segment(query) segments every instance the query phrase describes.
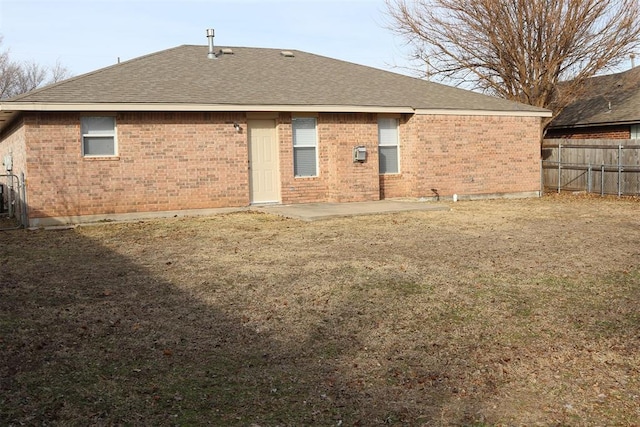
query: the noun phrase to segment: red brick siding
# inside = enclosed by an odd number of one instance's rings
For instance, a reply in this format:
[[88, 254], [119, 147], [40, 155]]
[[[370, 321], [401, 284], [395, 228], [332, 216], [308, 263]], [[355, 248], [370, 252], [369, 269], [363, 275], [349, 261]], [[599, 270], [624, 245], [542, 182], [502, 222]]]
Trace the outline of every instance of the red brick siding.
[[248, 186], [246, 134], [237, 134], [233, 128], [234, 121], [244, 123], [244, 114], [176, 113], [123, 113], [117, 115], [118, 157], [102, 159], [83, 158], [81, 154], [80, 114], [61, 113], [55, 114], [29, 114], [26, 119], [27, 124], [30, 216], [35, 218], [48, 217], [194, 209], [248, 205]]
[[[117, 157], [105, 159], [83, 158], [81, 152], [80, 113], [29, 113], [24, 115], [24, 125], [4, 135], [0, 148], [13, 147], [15, 166], [23, 164], [27, 174], [31, 218], [153, 212], [249, 205], [249, 185], [246, 113], [121, 113], [116, 116], [118, 152]], [[281, 181], [281, 202], [286, 203], [363, 201], [394, 197], [430, 197], [434, 187], [442, 196], [532, 192], [540, 189], [539, 153], [540, 123], [539, 118], [469, 116], [404, 115], [400, 120], [400, 173], [381, 176], [378, 172], [378, 147], [377, 114], [321, 113], [317, 115], [319, 172], [317, 177], [294, 178], [291, 114], [283, 113], [276, 119]], [[368, 157], [365, 163], [353, 163], [353, 146], [366, 146]], [[232, 127], [237, 121], [245, 131], [238, 134]]]
[[2, 164], [5, 155], [12, 154], [12, 164], [13, 168], [11, 172], [13, 174], [19, 176], [23, 173], [27, 176], [26, 161], [26, 140], [24, 123], [21, 117], [9, 129], [5, 130], [0, 138], [0, 174], [5, 174], [6, 172], [5, 168]]
[[433, 197], [432, 189], [437, 189], [440, 195], [471, 195], [536, 192], [540, 190], [540, 119], [527, 117], [481, 116], [452, 116], [414, 115], [402, 127], [404, 136], [401, 142], [401, 177], [382, 177], [384, 197], [408, 196], [413, 197]]
[[[291, 117], [287, 116], [279, 125], [280, 153], [282, 184], [282, 202], [286, 204], [313, 202], [346, 202], [372, 200], [378, 200], [380, 196], [378, 176], [377, 143], [377, 114], [331, 114], [326, 113], [317, 115], [318, 148], [318, 177], [293, 177], [293, 156], [291, 122]], [[353, 148], [360, 145], [366, 146], [367, 152], [367, 161], [363, 163], [353, 163]]]
[[415, 180], [418, 179], [415, 174], [422, 170], [424, 157], [422, 154], [424, 147], [417, 146], [418, 142], [416, 137], [418, 132], [416, 125], [417, 122], [409, 115], [404, 115], [399, 121], [399, 127], [398, 131], [399, 139], [399, 156], [400, 162], [398, 174], [385, 174], [379, 176], [381, 198], [388, 198], [407, 197], [411, 195]]
[[[319, 121], [319, 138], [327, 148], [329, 153], [329, 161], [326, 166], [329, 183], [328, 202], [349, 202], [371, 200], [378, 200], [380, 196], [378, 176], [377, 143], [377, 115], [369, 114], [322, 114]], [[367, 160], [363, 162], [353, 162], [353, 149], [357, 146], [364, 146], [367, 151]]]
[[[497, 116], [419, 116], [405, 115], [399, 120], [400, 154], [400, 174], [378, 175], [377, 115], [365, 114], [319, 114], [318, 121], [319, 176], [314, 178], [293, 178], [292, 142], [290, 121], [284, 120], [280, 126], [282, 193], [282, 203], [361, 201], [400, 197], [430, 197], [435, 194], [430, 189], [437, 189], [440, 195], [471, 195], [536, 192], [540, 190], [540, 119]], [[368, 153], [367, 163], [352, 163], [352, 149], [358, 145], [366, 145]]]
[[631, 139], [631, 133], [630, 126], [626, 125], [624, 126], [605, 126], [584, 128], [568, 129], [552, 129], [548, 130], [545, 138], [552, 139]]
[[320, 165], [318, 165], [319, 173], [317, 177], [294, 177], [293, 150], [293, 138], [291, 120], [291, 114], [281, 114], [278, 126], [278, 134], [280, 150], [281, 202], [285, 204], [289, 204], [326, 201], [328, 196], [328, 183], [323, 174], [322, 165], [327, 162], [328, 158], [327, 149], [326, 145], [318, 141], [318, 157]]

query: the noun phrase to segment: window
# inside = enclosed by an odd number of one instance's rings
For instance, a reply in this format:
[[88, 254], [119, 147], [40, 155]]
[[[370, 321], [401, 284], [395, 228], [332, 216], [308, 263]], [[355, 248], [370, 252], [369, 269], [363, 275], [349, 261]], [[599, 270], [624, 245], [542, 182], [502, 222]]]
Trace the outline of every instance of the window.
[[293, 144], [294, 168], [294, 175], [298, 177], [313, 176], [317, 176], [317, 143], [316, 118], [292, 118]]
[[631, 139], [640, 139], [640, 125], [631, 125], [630, 129], [631, 133]]
[[90, 116], [81, 118], [82, 146], [82, 150], [83, 156], [97, 157], [104, 156], [116, 156], [115, 117], [100, 117]]
[[379, 174], [399, 174], [398, 138], [398, 120], [394, 118], [381, 118], [378, 120], [379, 152]]

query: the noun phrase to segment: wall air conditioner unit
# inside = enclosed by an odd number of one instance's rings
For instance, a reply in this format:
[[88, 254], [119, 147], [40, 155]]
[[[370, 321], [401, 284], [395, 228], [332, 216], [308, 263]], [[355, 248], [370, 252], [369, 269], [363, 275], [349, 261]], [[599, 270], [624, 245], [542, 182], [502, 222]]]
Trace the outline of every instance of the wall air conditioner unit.
[[366, 161], [366, 157], [367, 153], [366, 148], [365, 146], [355, 146], [353, 150], [353, 161], [354, 163], [359, 162], [361, 163]]

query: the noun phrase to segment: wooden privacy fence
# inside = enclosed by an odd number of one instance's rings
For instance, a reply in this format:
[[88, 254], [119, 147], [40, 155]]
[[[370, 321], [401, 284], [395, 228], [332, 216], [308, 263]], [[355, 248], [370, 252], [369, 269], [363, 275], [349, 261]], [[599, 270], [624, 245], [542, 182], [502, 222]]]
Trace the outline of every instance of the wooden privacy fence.
[[640, 195], [640, 140], [613, 140], [591, 139], [585, 140], [547, 139], [543, 141], [542, 152], [542, 171], [544, 188], [548, 190], [565, 191], [585, 191], [590, 193], [626, 195]]

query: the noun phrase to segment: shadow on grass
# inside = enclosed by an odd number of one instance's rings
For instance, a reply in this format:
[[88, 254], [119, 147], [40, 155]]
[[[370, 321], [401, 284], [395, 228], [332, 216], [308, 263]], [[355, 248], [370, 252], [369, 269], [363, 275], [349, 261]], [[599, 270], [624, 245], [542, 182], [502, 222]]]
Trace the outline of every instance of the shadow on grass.
[[[123, 239], [121, 244], [133, 244], [140, 238], [140, 256], [129, 258], [109, 248], [107, 243], [72, 230], [52, 232], [14, 232], [2, 234], [3, 248], [0, 260], [0, 415], [5, 424], [150, 425], [472, 425], [482, 423], [509, 390], [514, 398], [524, 396], [532, 402], [562, 408], [569, 394], [544, 384], [530, 390], [556, 393], [548, 399], [527, 396], [527, 374], [568, 374], [562, 385], [570, 388], [574, 371], [540, 363], [554, 345], [568, 361], [573, 343], [555, 335], [545, 335], [548, 322], [537, 326], [537, 316], [549, 315], [549, 322], [565, 319], [567, 329], [586, 330], [587, 341], [595, 328], [614, 337], [632, 336], [636, 318], [630, 319], [625, 330], [614, 328], [638, 299], [636, 274], [628, 278], [629, 295], [618, 314], [607, 314], [604, 299], [583, 308], [570, 299], [558, 307], [568, 316], [555, 318], [555, 307], [535, 301], [541, 294], [517, 295], [518, 286], [505, 282], [483, 292], [466, 283], [440, 283], [441, 291], [419, 278], [431, 265], [423, 264], [408, 272], [383, 266], [366, 278], [367, 264], [357, 271], [367, 253], [353, 250], [314, 276], [312, 266], [299, 272], [293, 256], [295, 248], [283, 254], [283, 267], [268, 278], [257, 265], [241, 270], [245, 257], [226, 264], [213, 253], [208, 261], [192, 261], [183, 265], [171, 256], [165, 261], [150, 253], [164, 237], [147, 246], [144, 233]], [[270, 264], [269, 255], [283, 248], [274, 236], [290, 226], [261, 231], [258, 222], [247, 221], [233, 230], [251, 238], [237, 237], [248, 253], [262, 246], [260, 263]], [[320, 253], [332, 253], [333, 239], [309, 235]], [[529, 417], [528, 421], [552, 424], [562, 416], [550, 416], [548, 408]], [[515, 404], [487, 420], [513, 420], [519, 407]], [[186, 242], [203, 237], [201, 231], [170, 229]], [[330, 284], [312, 292], [293, 294], [293, 290], [315, 281]], [[572, 327], [596, 309], [600, 315], [590, 323]], [[549, 292], [563, 296], [561, 285], [550, 283]], [[120, 245], [121, 237], [110, 230], [110, 245]], [[233, 242], [219, 242], [222, 249], [233, 251]], [[306, 324], [300, 328], [286, 324], [297, 319]], [[423, 255], [410, 248], [417, 264]], [[213, 249], [205, 247], [198, 255], [207, 255]], [[271, 308], [251, 311], [251, 305]], [[374, 255], [386, 259], [386, 251]]]
[[[445, 366], [426, 367], [417, 360], [404, 360], [401, 350], [388, 353], [386, 362], [378, 360], [379, 355], [370, 357], [361, 337], [375, 332], [377, 326], [370, 315], [351, 311], [348, 301], [323, 313], [305, 340], [291, 340], [251, 326], [244, 318], [217, 309], [214, 297], [204, 303], [197, 294], [179, 288], [158, 275], [72, 230], [51, 232], [15, 232], [3, 234], [3, 252], [0, 256], [0, 355], [1, 359], [0, 416], [6, 424], [109, 424], [184, 425], [195, 424], [228, 425], [354, 425], [424, 423], [436, 421], [443, 401], [451, 398]], [[429, 404], [416, 412], [416, 402], [405, 401], [400, 389], [414, 389]], [[215, 288], [226, 284], [211, 282], [214, 296]]]

